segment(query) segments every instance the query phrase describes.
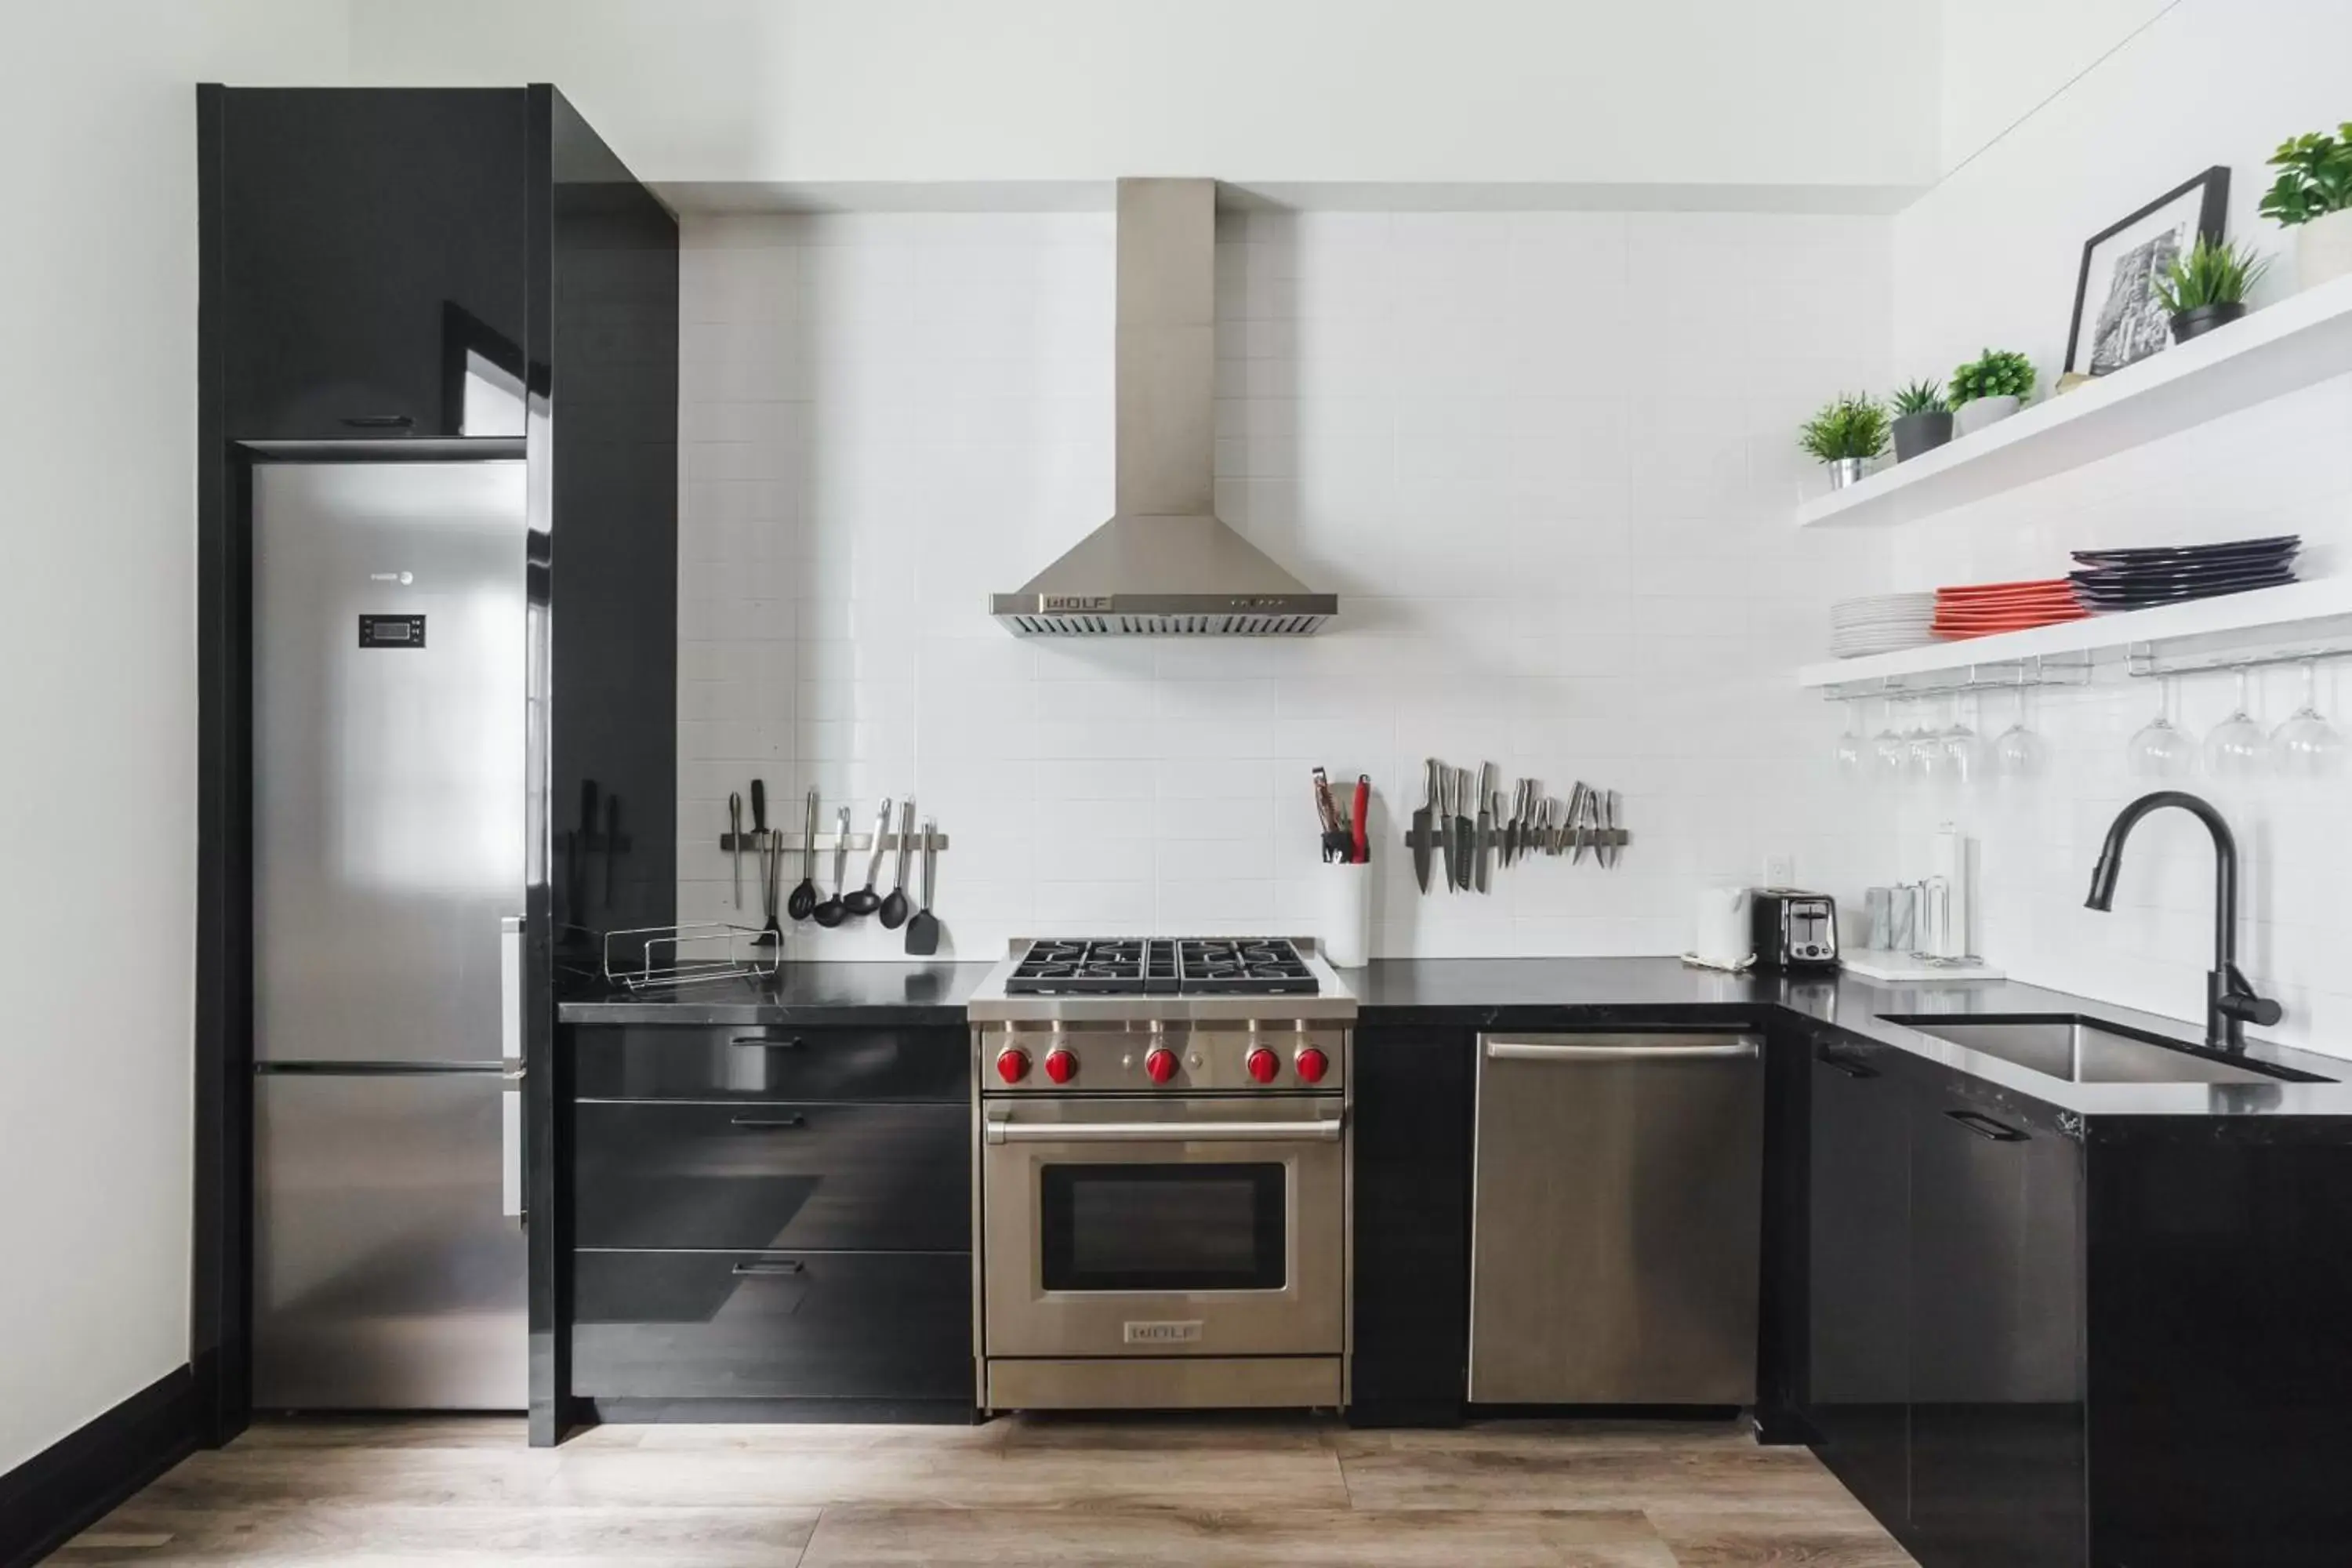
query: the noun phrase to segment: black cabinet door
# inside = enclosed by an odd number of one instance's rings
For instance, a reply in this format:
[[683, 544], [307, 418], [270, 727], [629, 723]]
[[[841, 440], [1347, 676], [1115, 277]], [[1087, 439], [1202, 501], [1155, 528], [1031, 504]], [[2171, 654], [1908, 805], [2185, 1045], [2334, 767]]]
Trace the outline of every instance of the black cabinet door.
[[1910, 1109], [1907, 1088], [1887, 1049], [1824, 1042], [1811, 1047], [1807, 1226], [1805, 1414], [1818, 1438], [1816, 1452], [1847, 1487], [1890, 1530], [1901, 1531], [1908, 1517]]
[[1910, 1290], [1911, 1506], [1906, 1544], [1930, 1568], [2082, 1563], [2086, 1559], [2082, 1147], [2042, 1116], [1966, 1079], [1950, 1078], [1922, 1086], [1912, 1109]]
[[591, 1398], [661, 1399], [734, 1398], [971, 1399], [974, 1392], [971, 1258], [953, 1254], [584, 1252], [576, 1258], [572, 1384], [575, 1393]]
[[970, 1036], [960, 1026], [864, 1027], [847, 1026], [624, 1025], [574, 1026], [571, 1031], [575, 1093], [582, 1098], [620, 1100], [939, 1101], [969, 1106], [971, 1054]]
[[1466, 1393], [1469, 1187], [1475, 1041], [1469, 1030], [1377, 1025], [1360, 1028], [1354, 1043], [1353, 1244], [1354, 1331], [1351, 1418], [1370, 1422], [1459, 1421]]
[[797, 1248], [968, 1251], [971, 1246], [971, 1112], [961, 1105], [731, 1104], [581, 1102], [574, 1110], [574, 1241], [581, 1247], [662, 1248]]
[[225, 94], [221, 185], [225, 434], [231, 438], [520, 435], [526, 291], [526, 92], [520, 89], [233, 89]]

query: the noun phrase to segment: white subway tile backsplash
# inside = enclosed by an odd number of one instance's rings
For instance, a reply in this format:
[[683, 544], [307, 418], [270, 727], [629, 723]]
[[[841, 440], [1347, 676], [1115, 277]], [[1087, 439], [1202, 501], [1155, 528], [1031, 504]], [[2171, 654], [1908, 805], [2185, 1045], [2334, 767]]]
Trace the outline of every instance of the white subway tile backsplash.
[[[953, 956], [992, 956], [1007, 936], [1060, 931], [1311, 929], [1320, 873], [1307, 770], [1375, 780], [1381, 952], [1666, 952], [1680, 949], [1690, 886], [1702, 877], [1754, 879], [1768, 851], [1827, 862], [1849, 811], [1823, 784], [1834, 720], [1790, 686], [1840, 578], [1785, 523], [1805, 466], [1784, 451], [1794, 419], [1885, 347], [1887, 257], [1877, 221], [1608, 214], [1249, 214], [1227, 216], [1219, 242], [1218, 506], [1299, 574], [1344, 595], [1338, 624], [1316, 639], [1017, 642], [987, 619], [985, 595], [1015, 586], [1108, 514], [1111, 490], [1112, 229], [1108, 215], [866, 215], [687, 220], [683, 313], [681, 914], [729, 913], [729, 864], [714, 850], [727, 794], [759, 772], [782, 803], [815, 782], [864, 828], [877, 796], [912, 790], [956, 844], [941, 859], [940, 905]], [[1498, 876], [1492, 896], [1416, 895], [1400, 834], [1430, 754], [1539, 774], [1562, 797], [1577, 776], [1620, 789], [1637, 844], [1616, 872], [1544, 860]], [[791, 932], [791, 956], [887, 956], [895, 932]]]

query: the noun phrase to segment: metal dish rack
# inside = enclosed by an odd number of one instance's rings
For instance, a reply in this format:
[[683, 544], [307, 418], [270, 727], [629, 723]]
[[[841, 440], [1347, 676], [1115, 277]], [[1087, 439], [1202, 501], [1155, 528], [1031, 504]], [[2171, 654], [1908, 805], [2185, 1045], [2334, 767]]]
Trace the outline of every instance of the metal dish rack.
[[[616, 930], [604, 933], [602, 967], [606, 980], [631, 992], [774, 976], [781, 962], [782, 944], [761, 946], [761, 930], [726, 922], [709, 921]], [[633, 964], [628, 956], [634, 947], [636, 956]]]

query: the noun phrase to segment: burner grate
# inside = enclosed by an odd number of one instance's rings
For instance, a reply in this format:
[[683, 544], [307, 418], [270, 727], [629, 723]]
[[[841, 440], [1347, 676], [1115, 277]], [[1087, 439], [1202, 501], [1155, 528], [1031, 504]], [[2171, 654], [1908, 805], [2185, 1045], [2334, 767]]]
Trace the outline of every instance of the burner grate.
[[1320, 987], [1293, 942], [1282, 938], [1150, 938], [1147, 939], [1055, 939], [1034, 942], [1005, 983], [1006, 994], [1053, 995], [1140, 995], [1196, 994], [1254, 995], [1317, 994]]

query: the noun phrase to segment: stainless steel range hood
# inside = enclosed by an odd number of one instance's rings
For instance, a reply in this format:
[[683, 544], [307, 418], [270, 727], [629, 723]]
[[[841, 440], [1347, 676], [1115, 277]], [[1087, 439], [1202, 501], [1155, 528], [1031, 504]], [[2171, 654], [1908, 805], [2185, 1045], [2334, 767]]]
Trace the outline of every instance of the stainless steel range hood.
[[1314, 593], [1214, 514], [1214, 182], [1207, 179], [1129, 179], [1118, 185], [1115, 515], [1013, 594], [992, 595], [991, 613], [1005, 627], [1021, 636], [1308, 635], [1337, 612], [1337, 595]]

